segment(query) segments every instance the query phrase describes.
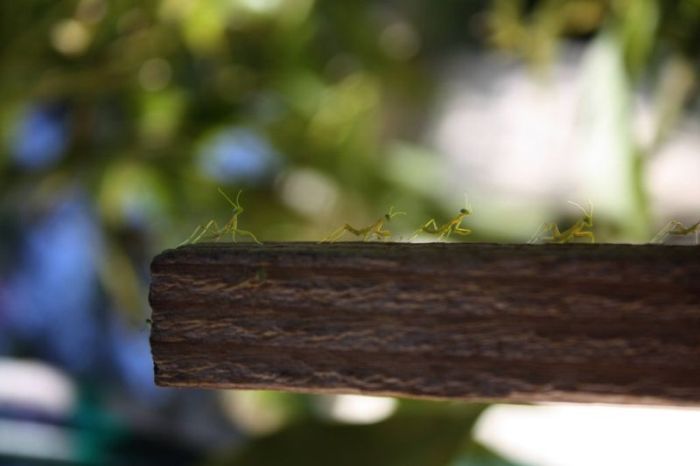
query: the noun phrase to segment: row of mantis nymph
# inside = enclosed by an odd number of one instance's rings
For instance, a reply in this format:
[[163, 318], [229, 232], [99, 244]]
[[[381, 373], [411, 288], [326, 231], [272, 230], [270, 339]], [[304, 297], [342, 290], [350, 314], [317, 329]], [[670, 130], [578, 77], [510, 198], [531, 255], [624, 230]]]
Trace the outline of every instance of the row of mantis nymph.
[[[214, 220], [199, 226], [195, 230], [181, 245], [196, 243], [202, 240], [213, 239], [217, 241], [228, 238], [235, 242], [239, 236], [247, 237], [258, 244], [262, 244], [252, 232], [238, 227], [238, 218], [244, 211], [240, 201], [242, 191], [238, 191], [235, 200], [219, 188], [219, 192], [232, 207], [232, 216], [222, 227]], [[593, 231], [593, 208], [590, 202], [587, 209], [576, 203], [569, 202], [582, 211], [582, 216], [568, 228], [561, 230], [556, 223], [543, 223], [528, 243], [568, 243], [581, 239], [592, 243], [596, 241]], [[393, 235], [387, 226], [394, 217], [406, 214], [391, 207], [388, 212], [369, 225], [359, 228], [346, 223], [329, 234], [319, 243], [332, 243], [347, 235], [352, 235], [363, 241], [377, 240], [386, 241]], [[451, 218], [441, 223], [432, 218], [423, 223], [414, 232], [411, 240], [423, 235], [442, 241], [448, 239], [452, 234], [467, 236], [473, 232], [461, 224], [472, 214], [471, 206], [466, 205]], [[696, 245], [700, 240], [700, 221], [688, 227], [675, 220], [667, 223], [652, 239], [651, 243], [663, 244], [669, 237], [695, 235]]]

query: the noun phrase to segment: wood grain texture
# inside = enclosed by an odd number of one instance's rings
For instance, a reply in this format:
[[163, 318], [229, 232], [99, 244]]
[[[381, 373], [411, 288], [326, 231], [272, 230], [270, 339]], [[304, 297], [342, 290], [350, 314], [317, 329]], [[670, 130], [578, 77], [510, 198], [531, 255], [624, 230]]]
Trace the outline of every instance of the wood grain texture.
[[358, 393], [418, 397], [531, 401], [583, 401], [665, 404], [700, 404], [700, 247], [645, 245], [539, 245], [363, 243], [278, 243], [264, 244], [194, 244], [163, 252], [153, 260], [150, 302], [153, 309], [151, 343], [157, 383], [162, 386], [272, 389], [307, 392]]

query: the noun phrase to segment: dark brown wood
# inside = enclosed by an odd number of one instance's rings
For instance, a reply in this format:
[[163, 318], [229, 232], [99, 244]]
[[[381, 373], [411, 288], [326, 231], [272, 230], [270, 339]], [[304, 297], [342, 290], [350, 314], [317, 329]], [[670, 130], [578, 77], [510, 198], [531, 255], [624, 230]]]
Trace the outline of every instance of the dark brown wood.
[[162, 386], [271, 389], [308, 392], [357, 393], [418, 397], [528, 401], [582, 401], [669, 404], [700, 404], [700, 247], [645, 245], [543, 245], [356, 243], [315, 244], [311, 243], [233, 244], [196, 244], [166, 251], [153, 260], [150, 296], [153, 322], [151, 340], [156, 382]]

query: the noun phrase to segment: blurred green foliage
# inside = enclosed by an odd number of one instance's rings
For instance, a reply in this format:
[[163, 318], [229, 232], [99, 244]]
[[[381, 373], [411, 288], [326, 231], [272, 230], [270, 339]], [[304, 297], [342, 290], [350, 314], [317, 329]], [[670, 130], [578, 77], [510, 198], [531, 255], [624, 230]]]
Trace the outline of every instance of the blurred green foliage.
[[[662, 1], [658, 0], [547, 0], [530, 2], [518, 0], [494, 0], [491, 17], [492, 43], [497, 47], [517, 53], [541, 70], [551, 63], [563, 38], [590, 41], [593, 48], [598, 44], [607, 48], [613, 60], [618, 59], [624, 65], [617, 74], [607, 74], [598, 84], [607, 95], [603, 107], [594, 112], [599, 117], [611, 113], [616, 116], [614, 123], [619, 144], [626, 147], [623, 157], [630, 178], [620, 182], [629, 185], [628, 194], [633, 204], [621, 222], [627, 239], [647, 241], [651, 233], [652, 223], [649, 201], [645, 185], [649, 160], [656, 154], [680, 115], [695, 99], [700, 38], [700, 2], [693, 0]], [[634, 134], [634, 112], [632, 108], [633, 94], [643, 87], [652, 88], [655, 95], [655, 120], [651, 137], [641, 140]], [[597, 69], [605, 69], [604, 63], [598, 63]]]
[[[695, 76], [700, 3], [696, 1], [614, 0], [436, 2], [224, 1], [163, 0], [146, 2], [89, 0], [62, 2], [35, 0], [4, 3], [1, 8], [0, 91], [4, 141], [0, 179], [8, 200], [27, 199], [26, 190], [46, 194], [77, 185], [94, 195], [101, 220], [111, 235], [126, 227], [144, 230], [153, 248], [178, 243], [188, 229], [226, 209], [213, 188], [220, 183], [248, 187], [249, 221], [264, 239], [315, 239], [338, 219], [365, 221], [386, 209], [386, 203], [406, 202], [418, 218], [441, 207], [425, 193], [397, 184], [390, 154], [406, 142], [420, 147], [419, 129], [425, 126], [437, 84], [433, 66], [458, 47], [484, 48], [490, 45], [520, 55], [542, 70], [555, 58], [560, 39], [591, 40], [597, 35], [612, 34], [624, 57], [629, 93], [643, 80], [663, 71], [673, 85], [659, 83], [659, 105], [663, 106], [657, 144], [689, 98]], [[29, 172], [14, 164], [8, 154], [18, 124], [33, 105], [64, 105], [67, 129], [65, 153], [47, 167]], [[248, 177], [216, 177], [202, 168], [207, 141], [235, 127], [271, 144], [280, 159], [272, 172]], [[340, 194], [336, 212], [311, 218], [285, 204], [281, 191], [284, 175], [298, 168], [310, 168], [326, 177]], [[648, 148], [633, 143], [631, 147], [640, 178]], [[645, 210], [644, 186], [638, 186], [638, 210]]]
[[454, 403], [402, 401], [396, 413], [386, 420], [370, 425], [350, 425], [320, 420], [312, 417], [299, 420], [281, 431], [252, 440], [241, 449], [210, 464], [245, 466], [282, 464], [327, 465], [349, 466], [361, 464], [368, 466], [439, 466], [444, 465], [465, 466], [469, 465], [490, 466], [518, 466], [470, 439], [470, 433], [477, 418], [485, 406]]
[[[700, 4], [696, 1], [616, 0], [438, 2], [225, 1], [160, 0], [147, 2], [90, 0], [60, 2], [34, 0], [0, 5], [0, 62], [4, 71], [0, 77], [4, 145], [0, 176], [6, 199], [40, 201], [25, 191], [47, 194], [78, 185], [94, 195], [99, 214], [109, 233], [134, 226], [145, 231], [153, 248], [178, 243], [188, 228], [226, 209], [213, 188], [220, 183], [248, 187], [249, 220], [265, 239], [315, 239], [338, 219], [365, 221], [386, 209], [386, 203], [406, 202], [418, 218], [441, 207], [425, 193], [397, 184], [390, 154], [406, 142], [420, 148], [419, 130], [426, 124], [437, 81], [433, 66], [459, 47], [483, 48], [490, 45], [521, 56], [542, 70], [555, 58], [561, 38], [588, 41], [605, 34], [612, 35], [625, 60], [629, 93], [646, 78], [659, 82], [660, 123], [654, 147], [631, 147], [641, 177], [646, 152], [655, 148], [690, 97], [695, 79]], [[233, 127], [246, 131], [270, 143], [281, 160], [275, 170], [266, 176], [215, 178], [203, 168], [202, 151], [208, 140]], [[36, 104], [65, 106], [66, 146], [58, 161], [31, 173], [14, 164], [8, 153], [19, 122]], [[341, 193], [335, 216], [310, 218], [285, 204], [280, 188], [284, 175], [297, 168], [309, 168], [324, 175]], [[638, 210], [645, 211], [644, 186], [638, 186]]]

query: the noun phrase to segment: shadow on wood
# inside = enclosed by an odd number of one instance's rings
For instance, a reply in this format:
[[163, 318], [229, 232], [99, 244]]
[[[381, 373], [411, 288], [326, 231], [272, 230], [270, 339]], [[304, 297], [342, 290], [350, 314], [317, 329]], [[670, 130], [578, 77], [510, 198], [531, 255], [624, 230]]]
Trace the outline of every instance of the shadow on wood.
[[700, 404], [700, 247], [645, 245], [539, 245], [363, 243], [273, 243], [265, 244], [196, 244], [164, 252], [153, 260], [150, 300], [153, 311], [151, 340], [156, 382], [162, 386], [271, 389], [320, 393], [358, 393], [417, 397], [523, 401], [580, 401], [667, 404]]

